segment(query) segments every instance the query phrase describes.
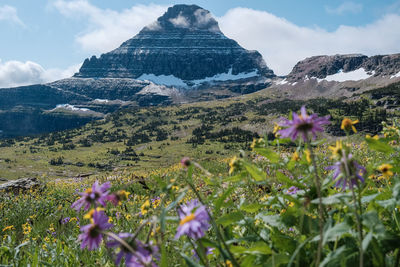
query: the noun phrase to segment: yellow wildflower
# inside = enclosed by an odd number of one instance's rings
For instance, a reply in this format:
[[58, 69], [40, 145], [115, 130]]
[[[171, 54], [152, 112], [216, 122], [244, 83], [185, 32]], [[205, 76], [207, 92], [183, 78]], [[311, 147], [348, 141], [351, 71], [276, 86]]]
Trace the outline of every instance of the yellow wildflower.
[[3, 231], [11, 230], [15, 230], [15, 227], [12, 225], [6, 227], [1, 231], [5, 232]]
[[226, 260], [225, 264], [226, 262], [226, 267], [233, 267], [233, 265], [231, 261], [230, 260]]
[[143, 215], [147, 214], [150, 207], [150, 201], [148, 200], [147, 199], [141, 207], [141, 214]]
[[393, 176], [393, 172], [389, 170], [393, 168], [393, 166], [389, 164], [382, 164], [382, 165], [378, 167], [378, 169], [382, 174], [384, 178], [391, 178], [389, 177]]
[[371, 138], [377, 140], [379, 140], [379, 136], [377, 135], [376, 135], [372, 137], [368, 134], [366, 136], [367, 139]]
[[237, 166], [237, 161], [238, 161], [236, 156], [235, 156], [230, 160], [229, 165], [230, 168], [229, 169], [229, 174], [232, 174], [234, 172], [235, 168], [236, 164]]
[[354, 133], [357, 133], [357, 131], [355, 127], [353, 126], [358, 123], [359, 123], [359, 120], [356, 120], [352, 121], [352, 120], [348, 118], [344, 118], [342, 121], [341, 125], [341, 129], [345, 131], [348, 131], [353, 130]]
[[32, 229], [29, 223], [28, 222], [22, 225], [23, 231], [24, 234], [27, 235], [30, 233]]
[[309, 164], [312, 162], [311, 155], [311, 154], [310, 150], [306, 149], [308, 150], [305, 150], [306, 159]]
[[[95, 209], [91, 209], [88, 213], [85, 214], [83, 218], [86, 219], [90, 219], [91, 221], [93, 220], [93, 216], [95, 211]], [[104, 211], [104, 209], [100, 207], [97, 207], [96, 210], [97, 212], [102, 211]]]
[[276, 137], [280, 136], [279, 135], [278, 131], [282, 129], [281, 126], [280, 126], [276, 123], [274, 123], [273, 133], [275, 136]]
[[250, 149], [254, 149], [257, 143], [257, 139], [255, 138], [253, 138], [253, 141], [250, 147], [252, 148]]
[[341, 140], [337, 140], [336, 142], [336, 146], [331, 146], [327, 147], [332, 151], [332, 158], [337, 157], [339, 157], [339, 159], [342, 155], [343, 145]]
[[297, 151], [295, 151], [292, 156], [292, 160], [295, 161], [299, 161], [300, 159], [300, 157]]

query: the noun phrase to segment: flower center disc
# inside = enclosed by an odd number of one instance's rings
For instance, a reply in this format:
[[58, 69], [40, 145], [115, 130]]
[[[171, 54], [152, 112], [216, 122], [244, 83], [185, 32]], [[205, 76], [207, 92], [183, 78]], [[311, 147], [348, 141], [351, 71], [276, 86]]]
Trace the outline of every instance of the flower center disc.
[[182, 225], [195, 219], [195, 216], [192, 212], [191, 214], [187, 216], [180, 221], [180, 225]]

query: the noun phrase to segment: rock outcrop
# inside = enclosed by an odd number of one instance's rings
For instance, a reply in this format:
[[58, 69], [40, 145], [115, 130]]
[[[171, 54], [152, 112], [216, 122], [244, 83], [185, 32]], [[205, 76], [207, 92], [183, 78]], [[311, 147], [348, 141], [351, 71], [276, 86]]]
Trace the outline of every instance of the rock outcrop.
[[307, 58], [297, 63], [290, 74], [286, 78], [287, 81], [292, 82], [297, 82], [309, 78], [323, 79], [330, 75], [337, 74], [339, 71], [345, 73], [354, 71], [362, 68], [363, 69], [374, 76], [393, 76], [400, 72], [400, 54], [386, 55], [379, 55], [370, 57], [359, 54], [351, 54], [347, 55], [317, 56]]
[[0, 192], [12, 192], [17, 194], [17, 193], [26, 191], [32, 189], [38, 188], [40, 186], [40, 182], [35, 178], [23, 178], [15, 180], [14, 180], [1, 184], [0, 185]]
[[235, 41], [226, 37], [220, 30], [217, 21], [211, 16], [210, 12], [195, 5], [176, 5], [169, 8], [167, 12], [154, 23], [144, 28], [141, 32], [131, 39], [125, 42], [118, 48], [108, 53], [103, 54], [98, 58], [94, 56], [85, 60], [79, 72], [74, 77], [87, 78], [96, 78], [100, 77], [141, 79], [142, 75], [151, 74], [155, 76], [164, 76], [176, 78], [186, 81], [200, 80], [224, 73], [234, 75], [245, 74], [253, 72], [260, 76], [274, 77], [273, 71], [268, 68], [261, 55], [256, 51], [249, 51], [243, 48]]

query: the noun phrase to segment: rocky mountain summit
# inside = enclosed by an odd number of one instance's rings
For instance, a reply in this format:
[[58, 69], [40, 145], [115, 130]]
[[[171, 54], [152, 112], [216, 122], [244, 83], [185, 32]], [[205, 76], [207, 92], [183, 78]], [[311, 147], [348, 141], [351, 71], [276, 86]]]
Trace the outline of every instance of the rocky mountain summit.
[[216, 20], [211, 16], [210, 12], [195, 5], [176, 5], [169, 8], [165, 14], [152, 24], [144, 28], [133, 38], [125, 42], [118, 48], [108, 53], [103, 54], [98, 58], [94, 56], [85, 60], [79, 72], [73, 77], [86, 78], [130, 78], [142, 80], [150, 80], [160, 84], [180, 86], [189, 85], [196, 85], [206, 81], [221, 81], [262, 76], [271, 78], [275, 76], [272, 70], [268, 68], [260, 53], [256, 51], [249, 51], [243, 48], [235, 41], [226, 37], [221, 31]]
[[296, 64], [291, 72], [283, 80], [277, 81], [269, 89], [287, 98], [296, 99], [306, 99], [318, 97], [327, 97], [331, 98], [350, 97], [356, 96], [366, 91], [385, 87], [391, 84], [400, 83], [400, 54], [368, 56], [357, 54], [350, 54], [348, 55], [316, 56], [304, 59]]
[[175, 5], [153, 23], [145, 27], [135, 36], [125, 42], [119, 47], [98, 57], [94, 56], [85, 60], [79, 71], [73, 77], [46, 84], [41, 84], [11, 88], [0, 89], [0, 137], [36, 134], [78, 127], [92, 120], [103, 118], [107, 115], [122, 108], [177, 104], [190, 102], [214, 100], [247, 94], [263, 90], [276, 99], [308, 99], [318, 97], [328, 97], [332, 98], [349, 97], [394, 83], [400, 83], [400, 54], [374, 56], [370, 57], [358, 54], [311, 57], [297, 63], [290, 74], [285, 77], [277, 77], [267, 65], [259, 52], [247, 50], [221, 32], [218, 23], [207, 10], [195, 5]]
[[316, 56], [308, 58], [297, 63], [290, 74], [285, 78], [290, 82], [297, 82], [309, 78], [325, 79], [327, 76], [334, 75], [340, 72], [345, 73], [353, 72], [362, 69], [371, 76], [394, 76], [400, 72], [400, 54], [386, 55], [379, 55], [370, 57], [359, 54], [348, 54], [350, 55]]

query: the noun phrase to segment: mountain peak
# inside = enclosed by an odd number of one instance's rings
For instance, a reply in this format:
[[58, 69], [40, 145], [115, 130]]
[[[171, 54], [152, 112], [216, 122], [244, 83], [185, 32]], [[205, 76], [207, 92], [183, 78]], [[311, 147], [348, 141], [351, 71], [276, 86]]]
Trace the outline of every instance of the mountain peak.
[[249, 78], [274, 77], [273, 71], [268, 68], [261, 55], [256, 51], [249, 51], [240, 46], [237, 42], [225, 36], [220, 30], [217, 22], [212, 16], [210, 12], [196, 5], [176, 5], [171, 7], [153, 23], [142, 29], [137, 35], [123, 43], [119, 48], [102, 55], [98, 58], [94, 56], [84, 62], [79, 72], [74, 77], [93, 78], [130, 78], [142, 80], [146, 78], [151, 81], [166, 85], [172, 81], [178, 85], [203, 83], [203, 81], [213, 81], [222, 79], [235, 80], [240, 80]]
[[205, 30], [215, 32], [220, 32], [218, 22], [214, 19], [209, 11], [202, 8], [196, 5], [188, 5], [180, 4], [169, 7], [166, 13], [162, 16], [155, 22], [146, 27], [141, 31], [163, 31], [180, 30], [184, 29], [193, 31], [198, 30]]

